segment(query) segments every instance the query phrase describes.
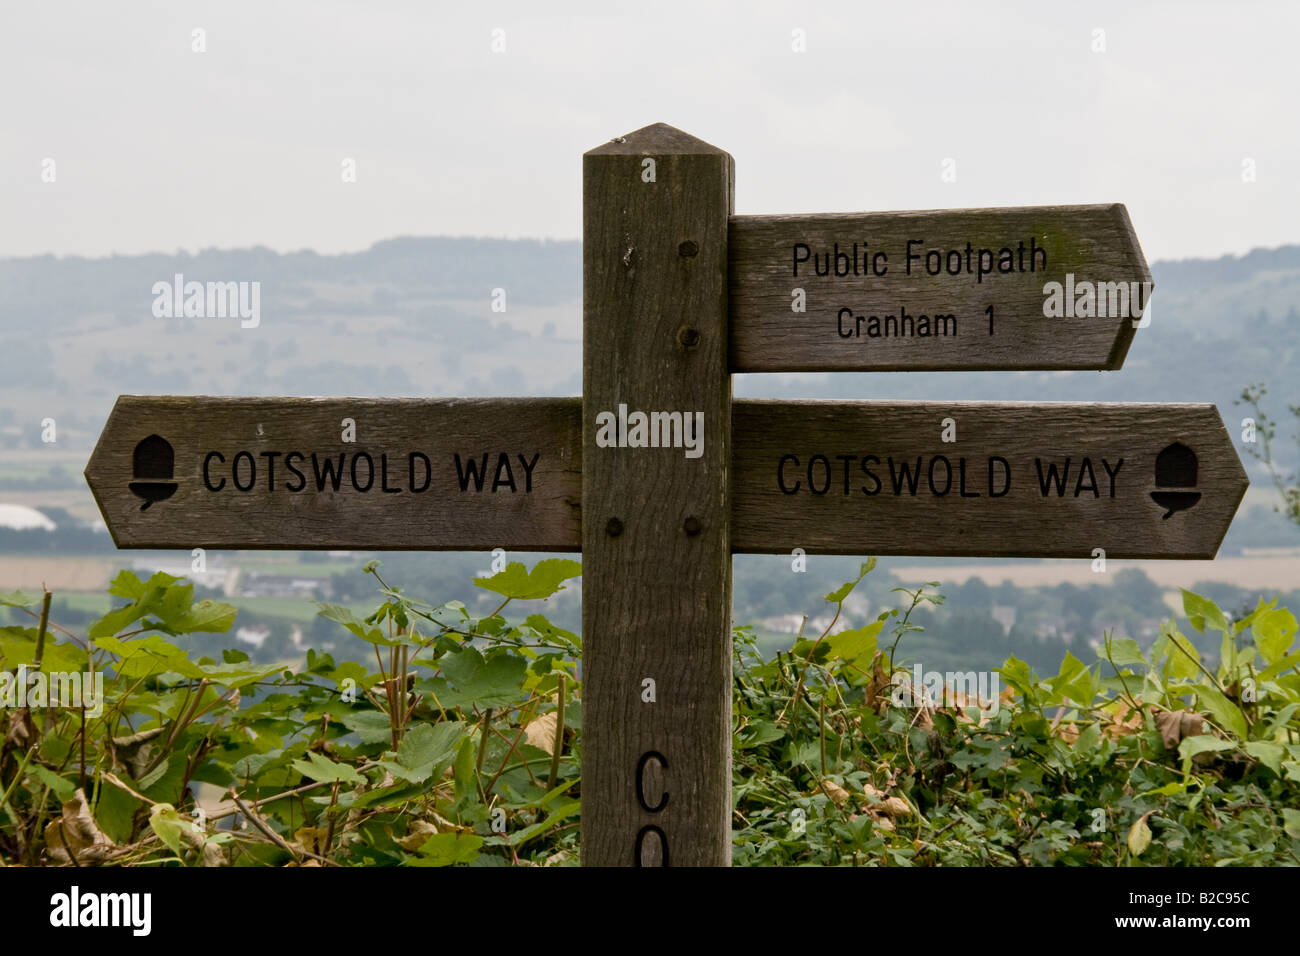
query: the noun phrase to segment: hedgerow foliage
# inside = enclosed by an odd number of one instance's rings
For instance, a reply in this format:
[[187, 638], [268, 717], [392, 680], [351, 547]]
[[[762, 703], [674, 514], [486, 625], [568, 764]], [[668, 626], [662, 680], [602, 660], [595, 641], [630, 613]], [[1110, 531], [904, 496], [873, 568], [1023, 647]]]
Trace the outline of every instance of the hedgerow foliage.
[[[582, 737], [581, 638], [548, 622], [538, 605], [580, 574], [578, 562], [553, 558], [474, 581], [502, 598], [495, 611], [477, 619], [461, 603], [425, 604], [386, 584], [371, 563], [382, 603], [368, 617], [328, 604], [319, 613], [353, 636], [373, 665], [308, 651], [301, 662], [256, 666], [239, 650], [225, 650], [219, 660], [186, 651], [187, 635], [229, 631], [236, 609], [194, 597], [191, 583], [159, 572], [146, 581], [123, 571], [109, 589], [121, 604], [79, 636], [47, 620], [49, 602], [14, 593], [0, 600], [29, 614], [35, 625], [0, 628], [0, 649], [11, 695], [19, 675], [99, 672], [105, 681], [103, 707], [53, 707], [28, 693], [5, 711], [0, 760], [0, 857], [29, 865], [306, 866], [572, 865], [578, 861]], [[988, 700], [949, 686], [932, 702], [904, 665], [914, 609], [943, 598], [927, 584], [866, 626], [797, 637], [790, 648], [765, 660], [748, 628], [735, 629], [734, 857], [740, 865], [1282, 864], [1300, 862], [1300, 677], [1295, 616], [1268, 603], [1235, 620], [1204, 598], [1184, 591], [1185, 616], [1196, 631], [1221, 633], [1219, 659], [1207, 660], [1170, 619], [1151, 648], [1105, 636], [1092, 663], [1067, 655], [1058, 673], [1043, 677], [1012, 656], [996, 673], [1006, 689]], [[868, 560], [858, 577], [826, 597], [838, 616], [849, 593], [875, 563]]]

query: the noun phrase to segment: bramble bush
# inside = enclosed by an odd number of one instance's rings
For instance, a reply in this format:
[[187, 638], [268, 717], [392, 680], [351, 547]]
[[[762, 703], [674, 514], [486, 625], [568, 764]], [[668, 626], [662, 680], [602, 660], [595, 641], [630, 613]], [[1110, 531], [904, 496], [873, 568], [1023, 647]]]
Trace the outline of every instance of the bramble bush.
[[[0, 758], [0, 859], [26, 865], [311, 866], [571, 865], [577, 863], [582, 731], [581, 640], [534, 608], [581, 573], [577, 561], [549, 558], [528, 569], [520, 563], [473, 583], [502, 598], [493, 613], [475, 619], [461, 602], [428, 605], [383, 582], [376, 562], [367, 565], [383, 601], [369, 617], [326, 603], [318, 613], [352, 635], [373, 665], [308, 651], [303, 661], [267, 667], [229, 649], [218, 660], [186, 650], [187, 634], [229, 632], [237, 612], [227, 604], [194, 598], [191, 583], [159, 572], [145, 581], [124, 570], [108, 589], [121, 603], [79, 636], [48, 620], [49, 598], [0, 595], [36, 625], [0, 627], [0, 652], [12, 697], [17, 674], [102, 673], [105, 699], [73, 708], [23, 694], [5, 711]], [[1012, 656], [997, 672], [1007, 689], [988, 700], [950, 688], [935, 702], [910, 684], [904, 656], [918, 606], [943, 600], [933, 584], [900, 592], [902, 606], [861, 627], [796, 638], [789, 649], [764, 658], [748, 628], [735, 628], [734, 855], [737, 865], [1263, 865], [1300, 863], [1300, 660], [1294, 615], [1273, 602], [1235, 619], [1196, 593], [1182, 592], [1190, 627], [1221, 634], [1219, 660], [1207, 660], [1169, 619], [1151, 648], [1106, 635], [1092, 663], [1067, 655], [1057, 674], [1043, 677]], [[836, 614], [875, 562], [868, 560], [857, 577], [826, 597]]]

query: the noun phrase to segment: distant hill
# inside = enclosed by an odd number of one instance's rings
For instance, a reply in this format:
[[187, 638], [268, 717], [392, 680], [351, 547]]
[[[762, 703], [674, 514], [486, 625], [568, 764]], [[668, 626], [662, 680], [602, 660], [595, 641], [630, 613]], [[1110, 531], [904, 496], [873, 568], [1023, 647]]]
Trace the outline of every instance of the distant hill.
[[[378, 243], [364, 252], [324, 256], [308, 251], [279, 254], [265, 248], [97, 259], [42, 257], [0, 260], [0, 444], [37, 445], [41, 419], [56, 417], [63, 447], [89, 450], [117, 393], [356, 395], [576, 395], [581, 389], [581, 247], [579, 242], [403, 237]], [[1293, 374], [1300, 357], [1300, 245], [1233, 257], [1154, 263], [1153, 322], [1137, 334], [1123, 370], [1111, 372], [795, 374], [737, 377], [736, 393], [744, 396], [1116, 401], [1212, 401], [1230, 422], [1240, 417], [1232, 404], [1245, 384], [1267, 378], [1278, 414], [1300, 400], [1300, 383]], [[256, 329], [242, 329], [237, 319], [155, 318], [152, 285], [179, 274], [196, 281], [260, 281], [261, 321]], [[495, 289], [505, 291], [505, 312], [492, 310]]]

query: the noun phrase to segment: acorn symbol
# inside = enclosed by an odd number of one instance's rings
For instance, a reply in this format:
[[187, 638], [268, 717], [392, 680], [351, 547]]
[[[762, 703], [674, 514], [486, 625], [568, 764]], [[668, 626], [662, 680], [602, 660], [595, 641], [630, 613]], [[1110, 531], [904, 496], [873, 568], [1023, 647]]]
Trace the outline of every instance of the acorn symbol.
[[[1197, 484], [1198, 458], [1192, 449], [1176, 441], [1162, 450], [1157, 456], [1155, 466], [1155, 484], [1158, 489], [1194, 489]], [[1201, 499], [1201, 493], [1190, 490], [1158, 490], [1150, 493], [1151, 498], [1166, 511], [1161, 520], [1167, 519], [1177, 511], [1190, 509]]]
[[139, 441], [133, 452], [133, 472], [135, 480], [128, 484], [130, 491], [143, 500], [141, 511], [146, 510], [154, 503], [170, 498], [179, 486], [173, 479], [174, 471], [174, 452], [171, 444], [155, 433]]

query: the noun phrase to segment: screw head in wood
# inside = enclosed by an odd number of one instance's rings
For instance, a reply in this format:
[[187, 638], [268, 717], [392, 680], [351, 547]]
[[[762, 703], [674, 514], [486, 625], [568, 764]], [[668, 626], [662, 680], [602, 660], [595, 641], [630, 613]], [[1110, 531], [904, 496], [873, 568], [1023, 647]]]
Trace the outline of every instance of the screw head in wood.
[[623, 522], [617, 517], [612, 517], [608, 519], [606, 526], [606, 532], [611, 537], [617, 537], [621, 535], [623, 531]]
[[693, 516], [689, 516], [684, 520], [683, 528], [688, 536], [694, 536], [699, 534], [702, 528], [701, 523], [697, 517]]
[[692, 258], [698, 255], [699, 247], [695, 241], [691, 240], [687, 240], [680, 243], [678, 249], [680, 256], [684, 258]]
[[700, 339], [700, 334], [698, 330], [689, 326], [682, 326], [678, 331], [677, 335], [678, 341], [683, 347], [688, 349], [696, 347], [699, 343]]

